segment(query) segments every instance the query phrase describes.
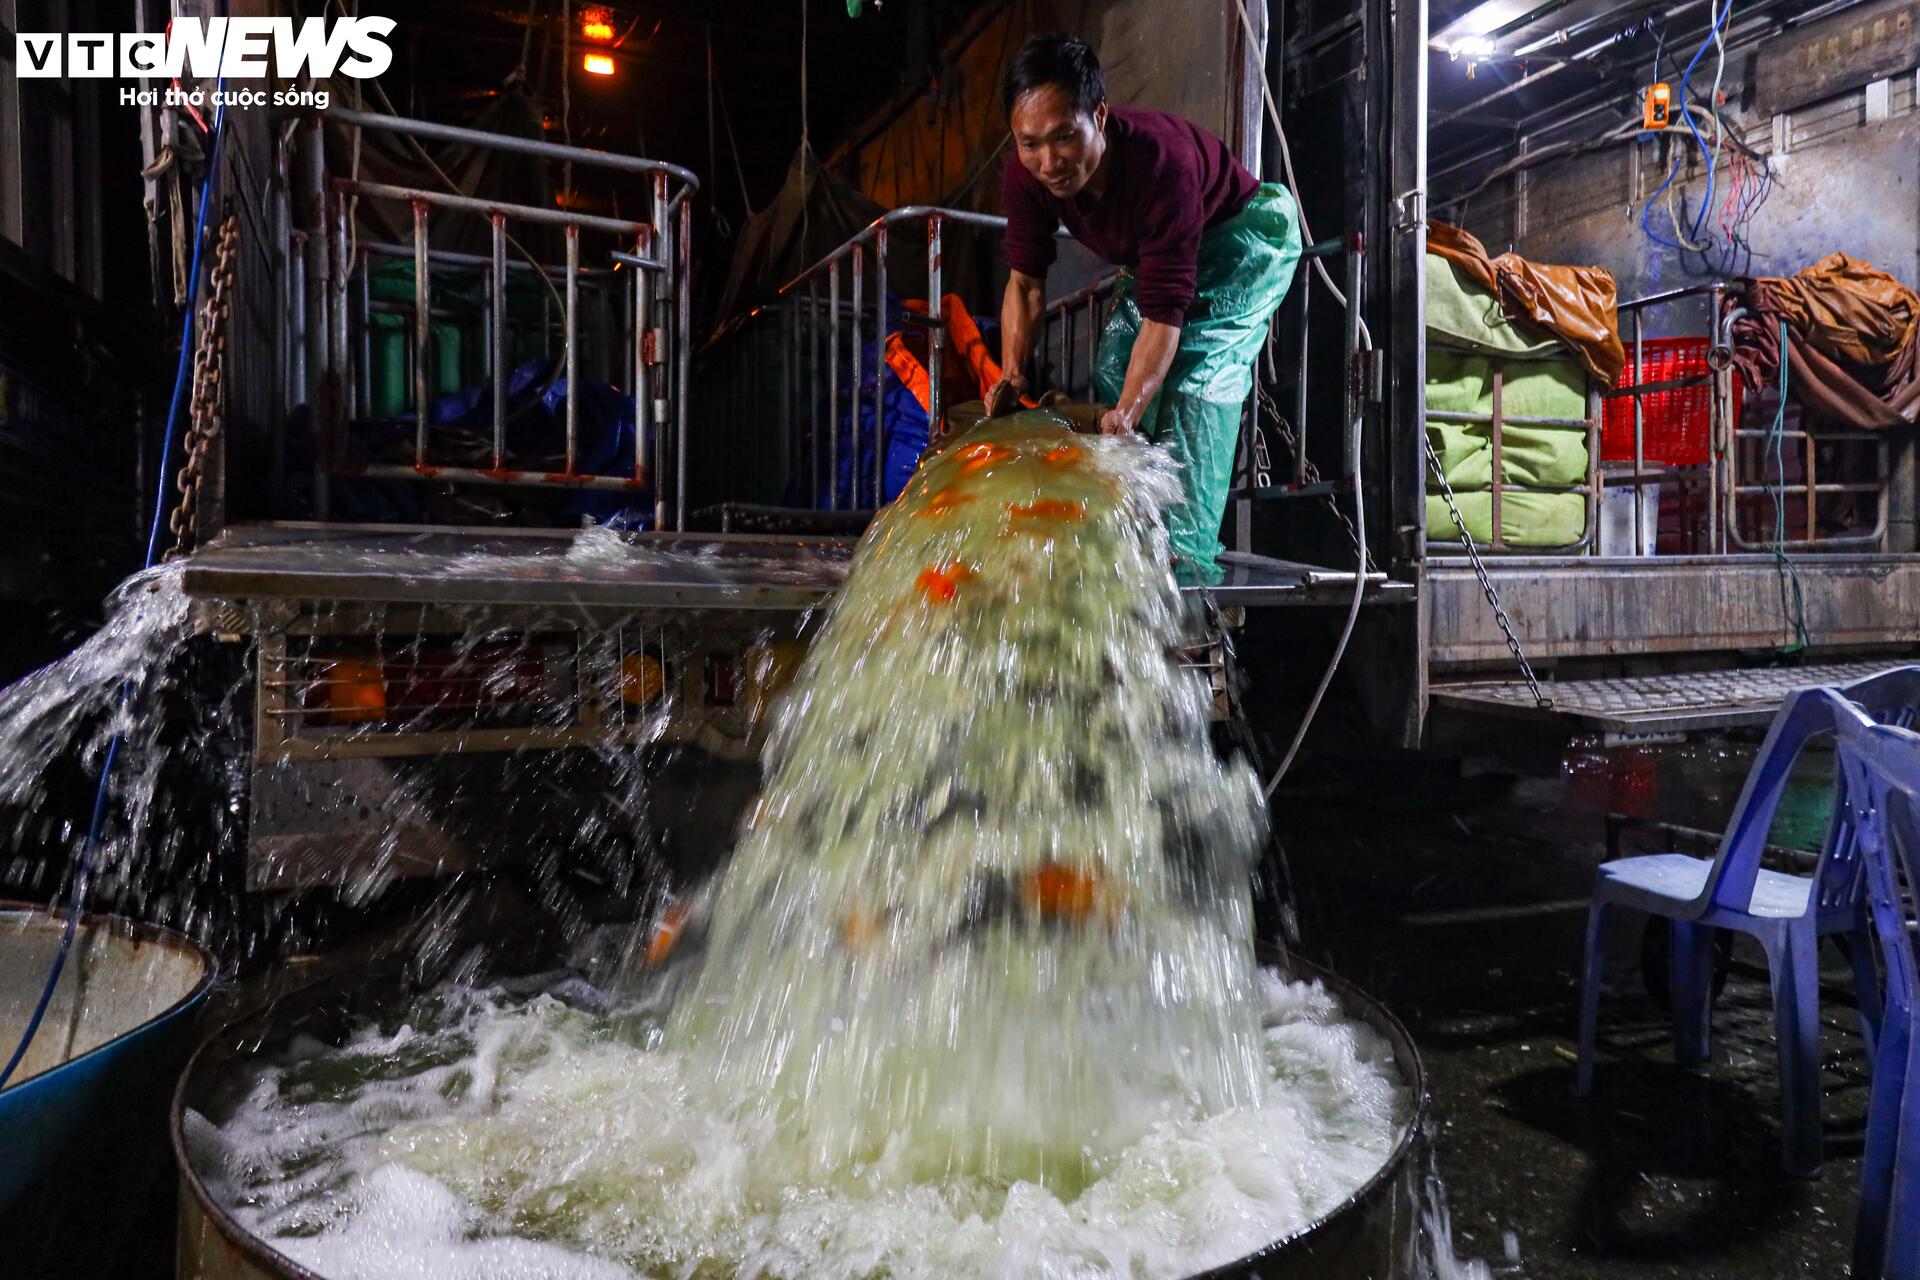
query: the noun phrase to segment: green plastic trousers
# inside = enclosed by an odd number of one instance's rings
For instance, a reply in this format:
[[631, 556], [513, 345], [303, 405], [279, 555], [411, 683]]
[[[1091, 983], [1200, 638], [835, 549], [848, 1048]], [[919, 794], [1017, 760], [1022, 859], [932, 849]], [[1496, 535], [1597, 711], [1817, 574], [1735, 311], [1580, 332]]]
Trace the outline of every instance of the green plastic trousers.
[[[1187, 314], [1174, 360], [1160, 392], [1150, 402], [1137, 429], [1147, 438], [1169, 450], [1181, 467], [1184, 500], [1166, 515], [1177, 571], [1183, 580], [1214, 584], [1223, 576], [1216, 559], [1222, 547], [1218, 537], [1231, 480], [1243, 406], [1252, 387], [1255, 361], [1266, 336], [1268, 320], [1286, 295], [1302, 251], [1298, 214], [1293, 199], [1283, 186], [1263, 183], [1243, 210], [1205, 233], [1198, 254], [1197, 294]], [[1096, 356], [1094, 372], [1096, 396], [1105, 403], [1117, 402], [1141, 322], [1131, 274], [1121, 275]]]

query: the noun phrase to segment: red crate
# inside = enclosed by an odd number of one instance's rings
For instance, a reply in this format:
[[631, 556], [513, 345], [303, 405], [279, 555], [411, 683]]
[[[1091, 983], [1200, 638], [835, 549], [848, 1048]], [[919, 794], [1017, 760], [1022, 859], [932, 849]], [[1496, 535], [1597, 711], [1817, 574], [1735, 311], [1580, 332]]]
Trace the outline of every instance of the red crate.
[[[1643, 408], [1643, 457], [1649, 462], [1678, 466], [1706, 463], [1710, 454], [1711, 387], [1704, 384], [1653, 392], [1640, 397]], [[1638, 378], [1630, 353], [1616, 386], [1620, 388], [1709, 375], [1707, 338], [1667, 338], [1642, 340], [1646, 372]], [[1603, 414], [1602, 461], [1633, 461], [1634, 402], [1630, 396], [1605, 400]], [[1738, 377], [1732, 380], [1732, 416], [1737, 423], [1741, 409], [1742, 389]]]

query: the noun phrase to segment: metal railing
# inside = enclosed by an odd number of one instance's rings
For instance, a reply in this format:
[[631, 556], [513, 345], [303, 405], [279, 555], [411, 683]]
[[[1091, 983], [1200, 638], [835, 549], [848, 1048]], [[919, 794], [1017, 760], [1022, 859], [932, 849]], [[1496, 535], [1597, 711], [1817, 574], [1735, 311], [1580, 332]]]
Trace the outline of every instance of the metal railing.
[[[1602, 484], [1599, 473], [1601, 408], [1599, 395], [1590, 385], [1587, 394], [1587, 416], [1582, 419], [1513, 415], [1504, 413], [1505, 364], [1494, 357], [1491, 375], [1491, 412], [1481, 413], [1427, 409], [1426, 421], [1451, 425], [1482, 425], [1488, 427], [1491, 454], [1488, 484], [1449, 484], [1454, 494], [1483, 492], [1490, 493], [1490, 538], [1478, 549], [1498, 552], [1519, 551], [1529, 554], [1584, 555], [1593, 549], [1597, 540]], [[1505, 428], [1520, 427], [1585, 431], [1588, 467], [1582, 483], [1557, 485], [1508, 481], [1505, 477]], [[1578, 494], [1586, 498], [1582, 536], [1570, 543], [1551, 546], [1515, 546], [1506, 538], [1504, 528], [1504, 502], [1509, 493], [1548, 495]], [[1436, 540], [1429, 535], [1429, 550], [1439, 554], [1469, 554], [1465, 545], [1457, 540]]]
[[[690, 342], [691, 195], [699, 186], [691, 171], [663, 162], [365, 112], [335, 109], [311, 118], [308, 162], [293, 182], [283, 134], [278, 159], [281, 225], [287, 229], [285, 408], [308, 401], [316, 424], [315, 506], [324, 519], [330, 506], [330, 476], [353, 475], [380, 479], [654, 494], [654, 527], [684, 527], [688, 428], [687, 394]], [[318, 134], [324, 121], [644, 176], [651, 187], [647, 220], [615, 218], [326, 174]], [[436, 325], [467, 322], [479, 335], [491, 397], [490, 466], [449, 464], [433, 454], [433, 361]], [[370, 331], [376, 311], [411, 314], [412, 460], [350, 463], [345, 456], [350, 421], [372, 409]], [[528, 466], [508, 452], [509, 331], [536, 327], [545, 353], [557, 332], [565, 382], [564, 443], [560, 466]], [[606, 351], [622, 350], [635, 423], [632, 466], [620, 475], [581, 470], [580, 412], [583, 335], [596, 316]], [[358, 243], [352, 219], [359, 200], [405, 203], [411, 214], [411, 244]], [[489, 226], [490, 254], [461, 254], [430, 248], [429, 229], [437, 216], [483, 219]], [[509, 225], [558, 227], [565, 239], [564, 263], [508, 259]], [[475, 314], [435, 311], [435, 271], [481, 281], [486, 302]], [[375, 302], [370, 284], [375, 258], [412, 258], [412, 299]], [[538, 325], [515, 319], [508, 308], [508, 283], [517, 274], [540, 280], [543, 297]], [[608, 237], [607, 267], [582, 266], [582, 236]], [[322, 225], [296, 228], [292, 211], [295, 185]], [[554, 319], [544, 296], [557, 282], [561, 313]], [[611, 335], [616, 310], [623, 333]], [[616, 272], [631, 272], [630, 291]]]
[[[783, 371], [781, 430], [793, 449], [792, 457], [810, 454], [813, 493], [820, 493], [823, 481], [830, 510], [840, 507], [838, 419], [842, 402], [840, 345], [843, 327], [847, 330], [851, 374], [847, 390], [853, 470], [848, 490], [849, 506], [861, 507], [864, 489], [857, 469], [862, 446], [860, 394], [863, 378], [862, 330], [870, 316], [876, 323], [875, 360], [884, 361], [890, 229], [911, 222], [922, 226], [926, 248], [927, 307], [924, 322], [928, 337], [929, 420], [936, 431], [944, 413], [944, 358], [947, 338], [943, 302], [944, 241], [947, 225], [1005, 230], [1004, 217], [916, 204], [888, 211], [779, 289], [780, 315], [787, 324], [781, 349], [797, 359], [802, 340], [794, 321], [801, 306], [805, 314], [808, 390], [802, 407], [795, 404], [800, 370]], [[886, 447], [884, 377], [874, 378], [872, 504], [878, 506], [883, 496]], [[826, 397], [821, 401], [820, 284], [825, 276]], [[874, 266], [871, 300], [866, 291], [866, 264], [870, 252]], [[844, 304], [841, 297], [842, 263], [847, 263], [848, 296]]]
[[[781, 287], [775, 300], [723, 327], [703, 351], [721, 398], [719, 416], [728, 421], [750, 421], [766, 401], [749, 399], [777, 378], [780, 494], [789, 501], [797, 487], [826, 510], [865, 509], [884, 501], [886, 456], [891, 439], [885, 404], [886, 378], [877, 368], [868, 389], [867, 345], [883, 363], [889, 307], [888, 252], [902, 223], [926, 237], [926, 313], [905, 313], [905, 325], [926, 330], [929, 422], [938, 424], [947, 409], [944, 371], [948, 332], [943, 271], [949, 225], [987, 232], [1005, 232], [1003, 217], [928, 206], [911, 206], [889, 211]], [[1291, 479], [1274, 481], [1265, 465], [1259, 397], [1251, 396], [1231, 498], [1242, 510], [1248, 503], [1335, 495], [1346, 484], [1312, 479], [1306, 452], [1309, 395], [1310, 287], [1302, 282], [1269, 324], [1270, 350], [1284, 326], [1297, 344], [1301, 362], [1293, 388], [1294, 422], [1278, 424], [1293, 451]], [[1047, 303], [1026, 371], [1034, 387], [1048, 386], [1085, 401], [1098, 400], [1094, 367], [1118, 271], [1110, 271]], [[1308, 259], [1343, 255], [1347, 296], [1361, 296], [1364, 256], [1358, 243], [1331, 238], [1305, 248], [1298, 273], [1308, 275]], [[1356, 315], [1345, 313], [1343, 423], [1357, 410], [1360, 396], [1360, 335]], [[1347, 432], [1341, 431], [1341, 477], [1349, 476], [1357, 461], [1347, 455]], [[768, 325], [779, 327], [771, 353], [754, 336]], [[841, 484], [842, 447], [852, 452], [850, 484]], [[870, 421], [853, 400], [868, 393], [872, 399]], [[858, 461], [871, 448], [871, 475], [860, 475]], [[1238, 548], [1248, 550], [1244, 519]], [[852, 426], [843, 435], [842, 412]]]
[[[1723, 501], [1716, 455], [1732, 414], [1731, 368], [1723, 344], [1710, 340], [1707, 373], [1645, 382], [1648, 312], [1706, 299], [1710, 318], [1720, 315], [1730, 282], [1714, 281], [1659, 292], [1619, 303], [1616, 311], [1626, 323], [1630, 379], [1624, 385], [1601, 390], [1603, 400], [1630, 399], [1633, 414], [1631, 471], [1623, 477], [1603, 472], [1603, 484], [1628, 484], [1633, 490], [1632, 536], [1628, 540], [1629, 554], [1635, 558], [1649, 553], [1641, 541], [1646, 522], [1647, 488], [1653, 487], [1657, 523], [1659, 491], [1665, 484], [1683, 485], [1693, 480], [1704, 480], [1708, 545], [1710, 553], [1724, 551], [1716, 534]], [[1677, 392], [1698, 387], [1707, 388], [1709, 405], [1708, 458], [1704, 466], [1648, 472], [1646, 456], [1646, 396]]]
[[[1716, 476], [1724, 487], [1724, 542], [1742, 551], [1778, 552], [1853, 549], [1887, 550], [1890, 512], [1889, 488], [1892, 471], [1892, 433], [1842, 427], [1823, 431], [1811, 428], [1799, 414], [1796, 425], [1788, 425], [1789, 408], [1775, 400], [1776, 422], [1766, 427], [1749, 427], [1724, 413], [1715, 418], [1725, 429], [1716, 433]], [[1797, 495], [1804, 510], [1804, 537], [1748, 538], [1741, 528], [1742, 499], [1753, 499], [1765, 520], [1769, 503], [1777, 508], [1784, 522], [1784, 507]], [[1820, 532], [1820, 496], [1872, 496], [1875, 510], [1872, 524], [1863, 532]], [[1822, 444], [1832, 449], [1864, 450], [1873, 463], [1868, 480], [1822, 481], [1818, 455]], [[1731, 328], [1747, 312], [1727, 299], [1717, 301], [1714, 353], [1729, 394], [1732, 376]], [[1799, 483], [1790, 483], [1786, 474], [1786, 441], [1801, 443]], [[1790, 357], [1783, 344], [1778, 357], [1784, 365]], [[1775, 464], [1769, 478], [1769, 454]], [[1750, 465], [1754, 479], [1746, 477]]]
[[[1745, 314], [1736, 281], [1716, 280], [1657, 293], [1618, 304], [1628, 347], [1630, 378], [1624, 385], [1601, 392], [1605, 400], [1630, 399], [1633, 407], [1632, 471], [1624, 476], [1603, 474], [1603, 483], [1632, 485], [1634, 493], [1632, 556], [1643, 554], [1640, 533], [1646, 517], [1647, 489], [1653, 488], [1656, 502], [1662, 486], [1700, 481], [1705, 497], [1705, 533], [1707, 554], [1785, 550], [1812, 551], [1886, 547], [1889, 519], [1890, 442], [1884, 434], [1837, 429], [1829, 431], [1745, 426], [1735, 411], [1732, 324]], [[1703, 465], [1651, 471], [1647, 470], [1645, 396], [1704, 387], [1709, 405], [1707, 458]], [[1709, 346], [1706, 372], [1644, 382], [1650, 312], [1705, 303], [1706, 321], [1661, 325], [1668, 329], [1698, 325]], [[1803, 506], [1805, 536], [1781, 540], [1748, 536], [1742, 525], [1743, 510], [1798, 499]], [[1874, 521], [1865, 532], [1821, 533], [1817, 518], [1821, 495], [1872, 495], [1876, 506]], [[1821, 481], [1816, 457], [1820, 445], [1871, 449], [1875, 464], [1871, 478], [1863, 481]], [[1784, 461], [1769, 472], [1769, 450], [1788, 440], [1801, 442], [1801, 476], [1796, 483], [1784, 475]]]
[[[1005, 232], [1004, 217], [932, 206], [907, 206], [887, 212], [780, 287], [774, 300], [722, 326], [702, 350], [703, 380], [716, 390], [713, 408], [724, 422], [757, 421], [757, 411], [771, 410], [778, 423], [777, 483], [748, 497], [764, 501], [801, 499], [829, 510], [866, 511], [885, 501], [887, 451], [894, 441], [886, 410], [887, 379], [882, 368], [867, 368], [869, 347], [875, 363], [884, 366], [889, 320], [900, 314], [906, 326], [926, 332], [927, 407], [930, 425], [940, 423], [948, 407], [945, 363], [949, 337], [945, 259], [952, 227], [975, 232]], [[1076, 396], [1089, 395], [1104, 305], [1120, 275], [1112, 271], [1046, 304], [1028, 375], [1046, 365], [1045, 381]], [[926, 309], [905, 312], [891, 296], [890, 253], [898, 249], [901, 224], [925, 249]], [[853, 464], [842, 484], [843, 449]], [[858, 461], [871, 450], [872, 466], [863, 472]], [[770, 352], [763, 338], [774, 328]], [[842, 414], [852, 426], [842, 435]]]

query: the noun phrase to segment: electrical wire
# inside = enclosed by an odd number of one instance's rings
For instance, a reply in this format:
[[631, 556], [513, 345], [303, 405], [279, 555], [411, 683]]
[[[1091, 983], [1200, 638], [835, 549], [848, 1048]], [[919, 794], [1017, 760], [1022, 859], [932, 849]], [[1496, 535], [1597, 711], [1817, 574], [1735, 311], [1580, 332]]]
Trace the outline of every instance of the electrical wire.
[[[171, 448], [192, 363], [195, 318], [201, 275], [200, 269], [211, 196], [217, 184], [224, 132], [225, 104], [219, 104], [210, 133], [207, 165], [201, 188], [189, 272], [188, 295], [182, 321], [180, 349], [157, 472], [157, 488], [143, 568], [151, 569], [157, 560], [159, 533], [165, 518]], [[66, 922], [41, 992], [14, 1051], [0, 1072], [0, 1089], [4, 1089], [22, 1061], [42, 1025], [70, 954], [93, 868], [93, 858], [99, 842], [114, 767], [123, 741], [123, 731], [115, 728], [100, 769], [88, 828], [69, 887]], [[130, 681], [121, 687], [116, 714], [124, 713], [133, 695]], [[224, 98], [224, 79], [216, 81], [216, 91]]]
[[[1772, 548], [1780, 584], [1782, 609], [1792, 623], [1793, 643], [1782, 647], [1782, 653], [1797, 654], [1810, 646], [1810, 636], [1806, 626], [1804, 596], [1796, 565], [1785, 549], [1786, 537], [1784, 496], [1786, 483], [1784, 452], [1785, 415], [1788, 391], [1789, 367], [1787, 322], [1782, 318], [1779, 323], [1779, 371], [1776, 412], [1767, 437], [1774, 455], [1778, 484], [1771, 490], [1774, 512], [1774, 537]], [[1814, 494], [1809, 490], [1808, 503], [1814, 502]]]

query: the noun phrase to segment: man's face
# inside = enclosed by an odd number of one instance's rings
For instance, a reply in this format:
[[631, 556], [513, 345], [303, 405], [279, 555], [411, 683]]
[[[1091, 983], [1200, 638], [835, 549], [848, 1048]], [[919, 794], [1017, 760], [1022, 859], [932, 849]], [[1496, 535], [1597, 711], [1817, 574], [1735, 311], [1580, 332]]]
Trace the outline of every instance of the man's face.
[[1076, 111], [1070, 96], [1061, 86], [1044, 85], [1016, 98], [1009, 124], [1021, 163], [1056, 198], [1067, 199], [1079, 193], [1087, 184], [1105, 154], [1104, 126], [1108, 110], [1103, 102], [1091, 113]]

